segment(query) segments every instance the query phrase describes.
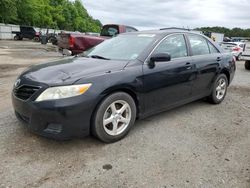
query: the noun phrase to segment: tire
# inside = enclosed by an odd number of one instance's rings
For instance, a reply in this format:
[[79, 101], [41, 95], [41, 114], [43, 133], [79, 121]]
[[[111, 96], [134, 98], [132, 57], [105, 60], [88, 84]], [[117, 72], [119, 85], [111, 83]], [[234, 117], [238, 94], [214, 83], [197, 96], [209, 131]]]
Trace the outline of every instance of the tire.
[[37, 42], [41, 41], [40, 40], [40, 38], [38, 37], [34, 37], [34, 41]]
[[[125, 137], [128, 133], [130, 129], [134, 124], [136, 117], [136, 107], [135, 103], [133, 99], [129, 94], [122, 92], [116, 92], [106, 97], [98, 106], [94, 114], [92, 121], [92, 126], [91, 128], [92, 134], [100, 140], [106, 143], [110, 143], [115, 142]], [[104, 122], [106, 118], [106, 124]]]
[[250, 70], [250, 61], [245, 61], [245, 68], [246, 70]]
[[19, 38], [16, 34], [14, 37], [14, 41], [15, 39], [16, 41], [20, 39]]
[[52, 45], [57, 45], [57, 39], [55, 39], [51, 41]]
[[227, 76], [225, 74], [221, 74], [217, 76], [213, 85], [213, 89], [211, 94], [208, 98], [209, 102], [213, 104], [219, 104], [223, 101], [225, 97], [227, 92], [228, 82]]

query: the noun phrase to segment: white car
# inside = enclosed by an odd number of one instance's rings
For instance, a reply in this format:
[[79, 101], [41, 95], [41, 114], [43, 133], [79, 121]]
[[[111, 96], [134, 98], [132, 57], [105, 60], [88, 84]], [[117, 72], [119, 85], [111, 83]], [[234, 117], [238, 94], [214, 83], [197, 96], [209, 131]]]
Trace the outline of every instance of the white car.
[[249, 70], [250, 70], [250, 41], [246, 42], [242, 55], [242, 58], [241, 59], [245, 61], [245, 68]]
[[245, 43], [241, 42], [225, 42], [221, 43], [221, 46], [224, 50], [232, 52], [232, 54], [237, 58], [235, 59], [240, 60], [245, 46]]

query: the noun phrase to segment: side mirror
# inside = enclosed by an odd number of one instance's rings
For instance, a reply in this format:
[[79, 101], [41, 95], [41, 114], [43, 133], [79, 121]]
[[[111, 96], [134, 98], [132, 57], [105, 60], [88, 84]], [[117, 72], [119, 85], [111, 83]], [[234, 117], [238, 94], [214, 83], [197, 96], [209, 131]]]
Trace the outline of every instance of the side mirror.
[[150, 60], [148, 64], [150, 68], [153, 68], [155, 66], [155, 62], [166, 62], [171, 60], [171, 58], [170, 54], [166, 53], [155, 53], [157, 54], [153, 54], [150, 58]]

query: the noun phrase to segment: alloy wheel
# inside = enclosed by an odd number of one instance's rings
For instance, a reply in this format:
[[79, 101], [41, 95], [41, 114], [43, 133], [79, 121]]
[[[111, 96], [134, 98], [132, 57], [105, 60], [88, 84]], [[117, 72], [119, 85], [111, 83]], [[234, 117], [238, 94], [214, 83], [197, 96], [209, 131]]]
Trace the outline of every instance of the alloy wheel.
[[103, 127], [106, 133], [110, 135], [115, 136], [120, 134], [124, 132], [128, 126], [131, 120], [131, 108], [129, 104], [125, 101], [123, 100], [118, 100], [109, 105], [104, 114], [103, 119]]
[[224, 78], [220, 78], [217, 83], [216, 92], [216, 98], [219, 100], [221, 100], [224, 96], [226, 92], [226, 90], [227, 84], [225, 79]]

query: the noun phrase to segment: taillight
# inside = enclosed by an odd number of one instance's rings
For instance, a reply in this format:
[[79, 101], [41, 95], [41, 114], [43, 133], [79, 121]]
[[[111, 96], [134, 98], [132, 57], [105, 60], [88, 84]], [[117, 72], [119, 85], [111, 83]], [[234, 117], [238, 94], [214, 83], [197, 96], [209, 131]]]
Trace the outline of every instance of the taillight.
[[41, 34], [38, 32], [36, 32], [35, 35], [39, 36]]
[[238, 47], [234, 47], [233, 50], [234, 51], [240, 51], [242, 49]]
[[74, 46], [75, 38], [71, 36], [69, 38], [69, 47], [73, 48]]

